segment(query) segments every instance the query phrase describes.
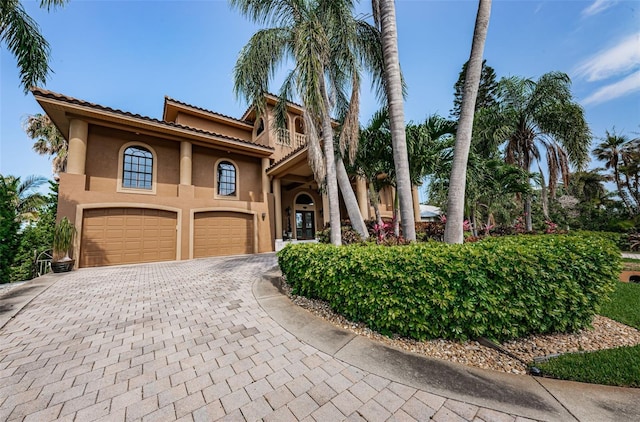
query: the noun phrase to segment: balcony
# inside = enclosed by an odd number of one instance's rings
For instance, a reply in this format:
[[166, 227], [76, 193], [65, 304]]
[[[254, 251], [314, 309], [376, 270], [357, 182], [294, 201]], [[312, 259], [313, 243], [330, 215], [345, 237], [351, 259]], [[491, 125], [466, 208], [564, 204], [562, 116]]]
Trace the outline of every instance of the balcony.
[[307, 139], [305, 134], [301, 133], [295, 133], [294, 136], [294, 148], [296, 149], [306, 145], [307, 143]]
[[293, 140], [292, 140], [290, 131], [287, 129], [278, 129], [276, 135], [276, 144], [284, 146], [295, 149], [305, 146], [307, 142], [306, 135], [302, 133], [294, 133]]

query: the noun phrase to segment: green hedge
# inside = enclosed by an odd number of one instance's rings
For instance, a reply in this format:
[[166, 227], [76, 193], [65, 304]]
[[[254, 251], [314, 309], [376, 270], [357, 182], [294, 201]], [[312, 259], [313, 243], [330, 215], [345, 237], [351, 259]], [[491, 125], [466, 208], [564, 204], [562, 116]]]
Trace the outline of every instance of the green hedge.
[[475, 243], [456, 245], [431, 243], [394, 247], [370, 245], [336, 246], [319, 244], [300, 244], [288, 246], [278, 253], [279, 266], [295, 294], [327, 301], [334, 310], [351, 320], [365, 322], [369, 327], [385, 334], [397, 334], [417, 339], [434, 338], [463, 339], [483, 336], [499, 340], [521, 337], [529, 334], [573, 331], [590, 325], [592, 318], [614, 287], [621, 267], [619, 250], [612, 242], [599, 236], [584, 234], [579, 236], [556, 235], [491, 238]]

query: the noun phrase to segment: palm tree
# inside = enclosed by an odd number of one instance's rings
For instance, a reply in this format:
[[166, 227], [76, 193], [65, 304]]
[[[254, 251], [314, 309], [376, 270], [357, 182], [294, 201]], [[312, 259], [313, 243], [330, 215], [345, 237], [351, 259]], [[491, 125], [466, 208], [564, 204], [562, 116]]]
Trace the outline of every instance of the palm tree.
[[[263, 29], [254, 34], [242, 51], [234, 69], [235, 93], [246, 97], [256, 108], [257, 114], [263, 114], [266, 109], [264, 93], [268, 91], [269, 81], [284, 60], [292, 59], [296, 66], [288, 74], [280, 90], [280, 103], [276, 108], [277, 120], [280, 125], [284, 124], [285, 102], [296, 94], [303, 104], [310, 165], [319, 184], [325, 184], [328, 197], [332, 244], [341, 245], [338, 189], [339, 178], [346, 207], [355, 229], [364, 237], [368, 236], [363, 220], [340, 158], [336, 159], [331, 113], [335, 111], [343, 117], [339, 141], [342, 152], [350, 144], [354, 159], [358, 137], [358, 125], [360, 69], [368, 70], [374, 77], [374, 81], [380, 81], [381, 65], [379, 33], [374, 27], [353, 17], [354, 2], [350, 0], [332, 1], [314, 1], [284, 0], [276, 2], [265, 0], [230, 0], [231, 5], [257, 23], [273, 24], [272, 28]], [[345, 93], [350, 89], [351, 95]]]
[[403, 86], [399, 61], [395, 6], [395, 0], [372, 0], [374, 20], [380, 29], [382, 42], [382, 51], [384, 59], [384, 74], [385, 90], [387, 95], [396, 179], [403, 233], [406, 240], [411, 241], [416, 241], [415, 222], [413, 208], [412, 187], [410, 175], [408, 153], [405, 128], [403, 100]]
[[39, 208], [46, 203], [46, 196], [36, 191], [40, 186], [48, 181], [46, 178], [39, 176], [29, 176], [23, 181], [18, 177], [10, 175], [2, 177], [3, 183], [10, 195], [9, 203], [15, 214], [15, 217], [18, 222], [22, 222], [34, 220], [37, 216]]
[[[562, 176], [564, 183], [568, 185], [569, 165], [581, 168], [587, 163], [591, 136], [582, 107], [573, 100], [570, 89], [571, 80], [565, 73], [551, 72], [541, 76], [537, 81], [516, 77], [504, 78], [499, 82], [498, 95], [498, 105], [480, 114], [477, 122], [479, 126], [478, 135], [486, 141], [504, 145], [505, 161], [509, 164], [514, 164], [529, 173], [534, 162], [540, 163], [542, 149], [546, 154], [550, 194], [554, 196], [558, 175]], [[524, 199], [524, 207], [526, 230], [532, 230], [531, 195], [526, 195]]]
[[598, 160], [604, 162], [606, 169], [611, 169], [613, 173], [613, 181], [615, 182], [618, 194], [628, 212], [633, 213], [633, 204], [622, 178], [621, 171], [621, 167], [624, 167], [624, 161], [629, 161], [629, 146], [631, 142], [626, 136], [617, 134], [614, 129], [611, 133], [607, 129], [605, 136], [592, 152]]
[[20, 228], [23, 223], [34, 220], [46, 202], [46, 197], [35, 190], [46, 181], [43, 177], [29, 176], [22, 182], [20, 177], [10, 176], [4, 176], [0, 173], [0, 283], [10, 282], [10, 268], [13, 264], [20, 244]]
[[383, 222], [379, 208], [379, 192], [385, 187], [390, 185], [388, 175], [393, 165], [393, 158], [391, 144], [391, 134], [390, 134], [388, 113], [385, 107], [375, 113], [366, 127], [360, 130], [360, 138], [356, 158], [353, 164], [353, 172], [357, 174], [366, 180], [368, 185], [368, 195], [370, 203], [373, 207], [377, 223], [382, 226]]
[[[40, 83], [44, 83], [50, 70], [48, 63], [50, 51], [49, 45], [40, 32], [38, 25], [26, 12], [20, 0], [1, 0], [0, 5], [0, 39], [14, 56], [16, 57], [23, 90], [27, 93], [30, 88]], [[67, 0], [40, 0], [40, 7], [48, 10], [64, 4]]]
[[47, 115], [39, 114], [35, 114], [27, 117], [23, 122], [23, 129], [30, 138], [35, 140], [33, 146], [33, 150], [39, 154], [53, 157], [52, 164], [52, 172], [57, 180], [58, 174], [66, 171], [68, 147], [68, 143], [52, 122]]
[[466, 170], [472, 135], [476, 100], [478, 92], [483, 62], [482, 58], [488, 28], [491, 9], [491, 0], [480, 0], [476, 20], [470, 57], [465, 80], [460, 117], [456, 137], [456, 141], [448, 194], [447, 207], [447, 221], [445, 227], [444, 242], [449, 243], [463, 243], [463, 227], [466, 179]]
[[600, 174], [601, 168], [585, 171], [579, 171], [572, 174], [570, 184], [567, 188], [567, 192], [582, 202], [592, 203], [599, 206], [606, 198], [607, 192], [603, 184], [607, 181], [607, 177]]

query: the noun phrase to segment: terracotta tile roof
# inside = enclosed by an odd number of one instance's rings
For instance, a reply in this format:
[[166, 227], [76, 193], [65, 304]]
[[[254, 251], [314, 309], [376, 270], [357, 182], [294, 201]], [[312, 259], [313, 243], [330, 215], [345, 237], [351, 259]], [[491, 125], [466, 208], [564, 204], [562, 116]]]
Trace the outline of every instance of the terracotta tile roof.
[[270, 166], [268, 167], [266, 171], [268, 171], [276, 167], [287, 160], [307, 147], [307, 144], [304, 144], [295, 149], [288, 154], [283, 157], [279, 160], [275, 162]]
[[166, 100], [188, 107], [210, 114], [214, 115], [248, 125], [252, 125], [252, 123], [248, 121], [235, 118], [221, 113], [215, 112], [211, 110], [189, 104], [179, 100], [173, 98], [165, 95], [165, 100]]
[[267, 149], [268, 150], [274, 150], [274, 148], [238, 138], [220, 134], [213, 132], [162, 120], [157, 119], [146, 116], [104, 106], [67, 96], [40, 88], [31, 88], [32, 95], [62, 101], [67, 103], [91, 108], [96, 110], [108, 112], [149, 122], [192, 132], [216, 137]]
[[[280, 97], [278, 95], [270, 93], [266, 92], [268, 93], [265, 93], [265, 96], [270, 97], [277, 101]], [[298, 107], [302, 109], [304, 109], [303, 105], [287, 100], [287, 104]], [[242, 115], [242, 116], [246, 116], [249, 111], [253, 108], [253, 105], [249, 105], [245, 111]]]

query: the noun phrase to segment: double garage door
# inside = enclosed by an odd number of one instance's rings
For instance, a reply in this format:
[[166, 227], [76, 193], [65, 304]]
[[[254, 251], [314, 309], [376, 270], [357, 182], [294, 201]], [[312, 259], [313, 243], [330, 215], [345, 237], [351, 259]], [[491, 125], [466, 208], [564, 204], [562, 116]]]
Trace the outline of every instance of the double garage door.
[[[177, 255], [177, 213], [162, 210], [131, 208], [106, 208], [84, 210], [81, 240], [80, 267], [88, 267], [163, 261], [180, 259]], [[194, 217], [193, 248], [194, 258], [216, 256], [254, 253], [254, 228], [253, 215], [244, 213], [216, 211], [196, 213]]]

